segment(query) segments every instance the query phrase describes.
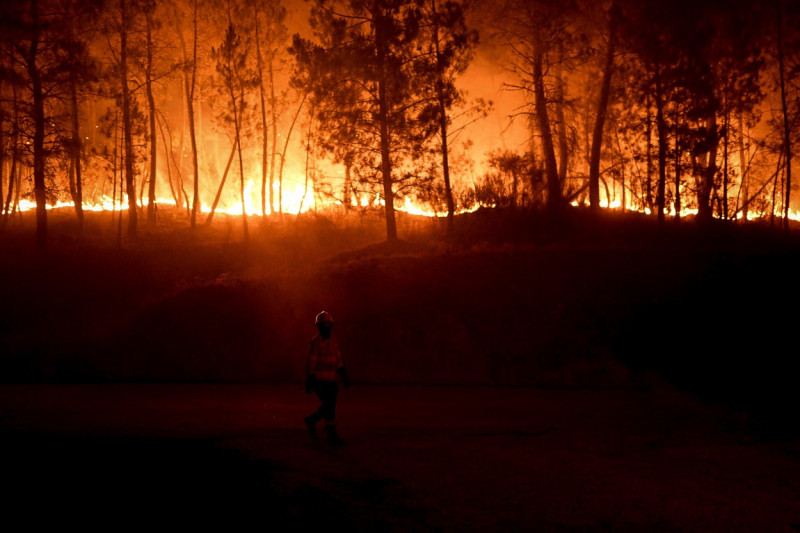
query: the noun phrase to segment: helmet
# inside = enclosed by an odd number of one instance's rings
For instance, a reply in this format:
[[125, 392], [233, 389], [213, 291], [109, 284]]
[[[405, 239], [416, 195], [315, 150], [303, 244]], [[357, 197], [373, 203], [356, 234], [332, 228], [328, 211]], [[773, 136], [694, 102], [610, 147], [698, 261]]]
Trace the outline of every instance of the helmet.
[[332, 316], [329, 312], [325, 311], [321, 311], [321, 312], [317, 314], [315, 320], [315, 324], [328, 324], [333, 325], [333, 320]]

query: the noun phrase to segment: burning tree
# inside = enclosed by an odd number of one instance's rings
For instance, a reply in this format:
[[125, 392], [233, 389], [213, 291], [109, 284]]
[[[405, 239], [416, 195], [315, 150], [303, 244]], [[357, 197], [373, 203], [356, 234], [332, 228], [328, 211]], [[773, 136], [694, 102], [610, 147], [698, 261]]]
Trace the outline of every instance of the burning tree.
[[469, 29], [466, 24], [463, 5], [457, 2], [449, 1], [437, 4], [437, 0], [429, 0], [422, 3], [422, 14], [421, 25], [423, 29], [420, 46], [428, 51], [417, 62], [417, 73], [420, 79], [426, 80], [429, 92], [429, 101], [420, 115], [420, 125], [434, 125], [438, 135], [444, 191], [447, 208], [447, 233], [450, 238], [454, 233], [455, 204], [451, 184], [448, 142], [452, 121], [450, 110], [463, 100], [463, 94], [457, 90], [455, 82], [458, 76], [466, 70], [478, 41], [477, 31]]
[[244, 168], [242, 152], [242, 141], [245, 117], [248, 108], [246, 94], [257, 85], [257, 81], [248, 57], [248, 43], [243, 42], [229, 16], [229, 22], [223, 42], [216, 48], [212, 48], [212, 57], [216, 62], [216, 69], [220, 84], [220, 89], [229, 102], [223, 114], [223, 120], [232, 126], [234, 131], [234, 142], [237, 150], [239, 167], [243, 227], [245, 242], [248, 238], [248, 232], [245, 193]]
[[[91, 60], [85, 42], [76, 30], [89, 10], [80, 2], [57, 3], [40, 0], [33, 0], [21, 4], [10, 5], [5, 3], [0, 6], [0, 24], [4, 37], [0, 43], [0, 53], [4, 58], [0, 79], [12, 87], [13, 105], [12, 170], [5, 209], [8, 210], [14, 185], [18, 196], [20, 185], [17, 164], [23, 151], [21, 140], [25, 137], [24, 152], [28, 152], [33, 168], [33, 179], [37, 226], [36, 239], [38, 249], [46, 248], [48, 181], [52, 181], [56, 158], [66, 155], [70, 159], [69, 190], [75, 203], [79, 220], [82, 226], [81, 151], [79, 120], [78, 85], [92, 78]], [[63, 123], [63, 116], [69, 116], [69, 126]], [[63, 114], [64, 107], [70, 110]]]
[[[538, 137], [546, 175], [547, 191], [547, 205], [552, 210], [560, 210], [565, 204], [563, 190], [567, 175], [567, 166], [569, 158], [564, 109], [565, 82], [563, 73], [567, 44], [574, 39], [570, 26], [576, 19], [577, 8], [573, 2], [562, 4], [544, 1], [509, 0], [504, 7], [510, 13], [503, 25], [503, 38], [512, 51], [510, 69], [517, 80], [509, 85], [514, 89], [522, 91], [527, 99], [532, 99], [532, 107], [523, 111], [533, 118], [531, 122]], [[556, 140], [558, 144], [558, 160], [556, 152]]]
[[[278, 65], [285, 56], [284, 50], [288, 40], [288, 30], [285, 24], [287, 10], [278, 0], [249, 0], [248, 7], [252, 17], [254, 41], [256, 54], [256, 74], [258, 82], [262, 141], [261, 175], [261, 203], [262, 215], [266, 215], [268, 200], [271, 214], [276, 211], [274, 198], [275, 162], [278, 153], [277, 138], [281, 98], [276, 92], [276, 81], [275, 76]], [[279, 198], [277, 211], [282, 212], [282, 203]], [[279, 178], [279, 191], [283, 189], [282, 179]]]
[[312, 9], [311, 23], [315, 30], [319, 45], [295, 35], [291, 49], [297, 61], [296, 83], [308, 84], [321, 127], [340, 137], [353, 151], [333, 149], [332, 153], [341, 162], [351, 153], [358, 162], [354, 169], [366, 180], [379, 173], [385, 212], [387, 241], [397, 240], [395, 213], [395, 185], [404, 179], [396, 173], [399, 164], [413, 159], [424, 139], [412, 118], [419, 111], [422, 98], [412, 76], [419, 30], [420, 11], [415, 3], [405, 0], [318, 0]]

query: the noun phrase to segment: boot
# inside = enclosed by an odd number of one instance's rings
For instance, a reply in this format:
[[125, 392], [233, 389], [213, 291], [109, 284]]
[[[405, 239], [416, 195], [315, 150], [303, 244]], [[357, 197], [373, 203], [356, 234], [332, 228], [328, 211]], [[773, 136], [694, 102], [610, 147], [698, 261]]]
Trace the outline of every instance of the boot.
[[312, 413], [314, 414], [308, 416], [303, 419], [307, 427], [309, 433], [312, 437], [316, 437], [316, 423], [320, 418], [317, 413]]
[[339, 446], [343, 444], [343, 442], [339, 436], [335, 425], [326, 425], [325, 430], [327, 437], [327, 442], [332, 446]]

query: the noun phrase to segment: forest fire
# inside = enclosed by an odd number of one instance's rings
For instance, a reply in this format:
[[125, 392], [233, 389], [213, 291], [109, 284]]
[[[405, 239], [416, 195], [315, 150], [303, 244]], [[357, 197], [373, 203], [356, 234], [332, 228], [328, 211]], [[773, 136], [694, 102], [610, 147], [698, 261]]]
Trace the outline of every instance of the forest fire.
[[140, 218], [155, 223], [157, 203], [180, 206], [193, 228], [199, 214], [296, 214], [334, 205], [383, 210], [388, 241], [398, 238], [394, 211], [445, 218], [451, 235], [454, 215], [488, 207], [536, 210], [581, 205], [665, 216], [728, 220], [796, 219], [791, 175], [793, 127], [798, 112], [798, 36], [792, 10], [774, 12], [753, 3], [688, 10], [679, 3], [612, 1], [582, 6], [508, 0], [501, 3], [417, 0], [397, 4], [380, 0], [267, 0], [228, 3], [225, 10], [197, 0], [66, 2], [39, 0], [2, 5], [0, 52], [0, 200], [4, 215], [37, 209], [38, 243], [46, 243], [46, 209], [73, 205], [80, 221], [82, 211], [130, 209], [128, 233], [135, 236]]
[[800, 0], [0, 0], [0, 460], [6, 523], [113, 531], [121, 524], [164, 529], [406, 531], [800, 531], [800, 432], [797, 374], [791, 348], [800, 298], [800, 201], [795, 170], [800, 134]]

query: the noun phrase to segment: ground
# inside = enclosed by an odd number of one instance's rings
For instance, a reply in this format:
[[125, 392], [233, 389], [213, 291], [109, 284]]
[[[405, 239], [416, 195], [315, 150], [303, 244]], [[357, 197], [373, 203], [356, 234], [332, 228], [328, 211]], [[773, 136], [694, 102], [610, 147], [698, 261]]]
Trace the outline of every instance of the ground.
[[[148, 229], [139, 239], [123, 239], [106, 213], [88, 219], [86, 233], [77, 236], [67, 214], [53, 220], [47, 253], [35, 252], [31, 216], [0, 233], [0, 473], [5, 491], [0, 506], [7, 523], [23, 528], [288, 530], [320, 526], [355, 531], [791, 531], [800, 529], [800, 433], [795, 340], [800, 234], [757, 225], [671, 223], [663, 227], [639, 215], [596, 217], [577, 211], [557, 220], [543, 214], [489, 210], [457, 218], [457, 239], [442, 239], [443, 223], [400, 216], [401, 241], [384, 243], [382, 220], [353, 215], [338, 219], [312, 214], [282, 220], [254, 220], [247, 246], [237, 238], [238, 220], [220, 218], [216, 225], [192, 232], [177, 218]], [[316, 405], [303, 391], [303, 364], [316, 312], [332, 311], [353, 387], [342, 393], [338, 419], [345, 446], [337, 450], [311, 439], [301, 421]]]
[[19, 518], [32, 529], [40, 525], [108, 530], [136, 526], [152, 528], [223, 525], [229, 529], [294, 529], [324, 524], [350, 531], [524, 530], [529, 531], [792, 531], [800, 529], [800, 439], [768, 437], [744, 414], [720, 405], [711, 405], [667, 386], [638, 389], [549, 389], [526, 387], [353, 386], [340, 394], [339, 427], [346, 444], [336, 450], [308, 435], [301, 418], [315, 407], [314, 398], [303, 393], [301, 385], [102, 384], [82, 385], [0, 385], [1, 466], [5, 488], [3, 507], [7, 523]]

